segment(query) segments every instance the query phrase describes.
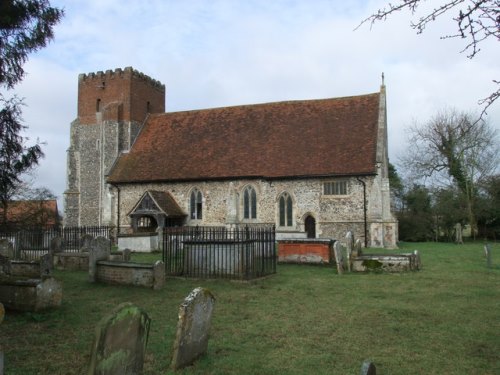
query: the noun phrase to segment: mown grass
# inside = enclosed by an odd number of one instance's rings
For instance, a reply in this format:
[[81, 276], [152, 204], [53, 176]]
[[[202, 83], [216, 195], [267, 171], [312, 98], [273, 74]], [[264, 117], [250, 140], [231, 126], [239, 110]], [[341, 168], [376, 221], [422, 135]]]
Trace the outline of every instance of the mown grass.
[[[249, 283], [240, 282], [169, 279], [161, 292], [140, 288], [89, 284], [85, 272], [56, 272], [56, 277], [63, 282], [64, 298], [62, 308], [42, 313], [8, 313], [0, 327], [0, 344], [5, 354], [5, 374], [85, 374], [96, 323], [115, 306], [129, 300], [144, 309], [152, 319], [144, 374], [168, 374], [179, 305], [191, 290], [198, 286], [208, 287], [217, 296], [208, 354], [192, 366], [177, 373], [187, 374], [358, 374], [363, 360], [370, 359], [376, 363], [378, 374], [500, 374], [500, 244], [493, 245], [493, 268], [487, 269], [482, 244], [451, 245], [447, 244], [402, 244], [402, 251], [417, 249], [422, 253], [423, 271], [398, 274], [345, 274], [340, 277], [332, 267], [280, 265], [276, 275]], [[154, 256], [134, 256], [141, 261], [153, 260]]]

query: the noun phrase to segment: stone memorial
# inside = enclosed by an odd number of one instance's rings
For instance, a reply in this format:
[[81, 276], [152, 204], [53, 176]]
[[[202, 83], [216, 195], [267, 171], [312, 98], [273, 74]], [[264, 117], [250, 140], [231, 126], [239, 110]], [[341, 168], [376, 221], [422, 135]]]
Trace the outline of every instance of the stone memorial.
[[59, 253], [63, 251], [63, 238], [61, 237], [53, 237], [50, 242], [50, 246], [49, 250], [52, 254]]
[[100, 321], [96, 329], [96, 335], [92, 349], [90, 364], [88, 374], [91, 375], [135, 375], [142, 374], [148, 335], [151, 321], [148, 315], [142, 310], [131, 303], [127, 302], [119, 305], [107, 316]]
[[360, 373], [360, 375], [376, 375], [376, 368], [373, 362], [369, 360], [365, 360], [362, 365]]
[[50, 277], [52, 276], [53, 266], [53, 258], [51, 254], [47, 253], [40, 257], [40, 277], [43, 278]]
[[485, 244], [484, 247], [485, 254], [487, 262], [487, 267], [490, 268], [492, 267], [492, 260], [491, 253], [491, 249], [489, 245], [490, 244]]
[[458, 222], [455, 226], [455, 242], [458, 244], [463, 244], [463, 232], [462, 225], [459, 223]]
[[8, 258], [13, 258], [14, 256], [14, 248], [13, 243], [6, 239], [0, 239], [0, 255], [1, 255]]
[[339, 275], [343, 274], [344, 268], [344, 263], [342, 251], [342, 247], [339, 241], [336, 241], [334, 245], [334, 252], [338, 273]]
[[189, 294], [179, 308], [179, 318], [174, 346], [173, 357], [171, 365], [172, 369], [176, 370], [192, 364], [198, 358], [207, 352], [209, 335], [215, 299], [213, 295], [208, 289], [200, 288], [196, 288]]
[[348, 231], [346, 235], [346, 249], [347, 267], [348, 271], [351, 271], [351, 260], [353, 256], [354, 248], [354, 236], [352, 232], [353, 231]]
[[110, 255], [110, 240], [103, 237], [98, 237], [92, 241], [91, 248], [89, 252], [89, 282], [96, 282], [96, 271], [97, 267], [96, 263], [100, 260], [107, 260]]
[[358, 239], [355, 241], [354, 248], [352, 255], [353, 257], [357, 257], [363, 255], [362, 248], [362, 244], [360, 239]]
[[92, 235], [88, 234], [84, 234], [80, 239], [79, 250], [81, 252], [90, 251], [88, 250], [92, 247], [92, 243], [94, 239], [94, 238]]

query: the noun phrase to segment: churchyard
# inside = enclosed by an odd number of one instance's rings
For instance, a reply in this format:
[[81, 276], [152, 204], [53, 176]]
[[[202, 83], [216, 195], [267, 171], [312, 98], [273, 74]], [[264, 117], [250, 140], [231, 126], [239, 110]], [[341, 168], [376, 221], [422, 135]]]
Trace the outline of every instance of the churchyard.
[[[376, 272], [363, 273], [345, 272], [340, 276], [335, 266], [279, 264], [276, 274], [249, 282], [168, 278], [164, 287], [159, 289], [90, 283], [86, 271], [53, 271], [55, 278], [62, 283], [64, 292], [61, 307], [42, 312], [6, 312], [0, 327], [0, 343], [6, 374], [86, 374], [91, 361], [92, 347], [99, 322], [120, 304], [131, 301], [149, 316], [149, 335], [145, 351], [144, 374], [173, 374], [171, 367], [180, 306], [188, 295], [197, 287], [208, 288], [215, 298], [207, 353], [194, 364], [175, 372], [181, 374], [358, 374], [364, 361], [370, 358], [376, 365], [378, 374], [500, 374], [500, 244], [491, 244], [490, 267], [482, 243], [460, 245], [437, 243], [415, 243], [401, 245], [401, 253], [419, 249], [423, 265], [421, 271], [396, 273]], [[132, 254], [132, 261], [151, 263], [162, 258], [160, 254]]]

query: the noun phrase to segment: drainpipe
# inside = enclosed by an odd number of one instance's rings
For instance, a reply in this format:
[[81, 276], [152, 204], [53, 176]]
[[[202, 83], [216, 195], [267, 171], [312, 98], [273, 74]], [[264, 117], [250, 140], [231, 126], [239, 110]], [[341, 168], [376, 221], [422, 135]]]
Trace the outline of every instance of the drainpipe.
[[366, 193], [366, 183], [358, 177], [357, 179], [363, 186], [363, 201], [364, 221], [364, 230], [365, 244], [365, 248], [369, 247], [368, 246], [368, 238], [367, 219], [367, 212]]

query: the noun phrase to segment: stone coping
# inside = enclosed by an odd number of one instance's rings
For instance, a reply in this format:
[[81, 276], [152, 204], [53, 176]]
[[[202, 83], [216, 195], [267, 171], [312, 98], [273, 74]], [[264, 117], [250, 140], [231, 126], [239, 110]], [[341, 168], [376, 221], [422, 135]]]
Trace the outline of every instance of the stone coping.
[[196, 240], [184, 240], [183, 243], [186, 244], [190, 245], [201, 244], [228, 244], [226, 245], [235, 244], [239, 244], [243, 243], [245, 244], [257, 242], [257, 240], [248, 240], [226, 239], [216, 239], [198, 240], [194, 239]]
[[11, 286], [20, 286], [35, 287], [42, 282], [42, 279], [33, 279], [35, 278], [25, 279], [19, 278], [15, 277], [17, 278], [0, 278], [0, 285]]
[[136, 232], [138, 233], [122, 234], [118, 234], [117, 238], [124, 237], [122, 238], [133, 237], [147, 237], [158, 236], [158, 233], [154, 232]]
[[285, 238], [277, 240], [278, 243], [326, 243], [330, 244], [336, 242], [336, 240], [335, 239], [325, 238], [305, 238], [301, 239], [295, 238]]
[[103, 265], [115, 267], [126, 268], [143, 268], [145, 269], [154, 267], [154, 264], [150, 263], [143, 263], [125, 262], [109, 261], [101, 260], [96, 262], [99, 265]]
[[58, 253], [53, 254], [60, 257], [89, 257], [89, 253], [87, 252], [60, 252]]

